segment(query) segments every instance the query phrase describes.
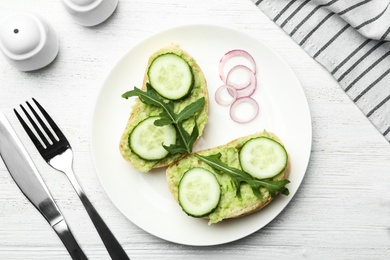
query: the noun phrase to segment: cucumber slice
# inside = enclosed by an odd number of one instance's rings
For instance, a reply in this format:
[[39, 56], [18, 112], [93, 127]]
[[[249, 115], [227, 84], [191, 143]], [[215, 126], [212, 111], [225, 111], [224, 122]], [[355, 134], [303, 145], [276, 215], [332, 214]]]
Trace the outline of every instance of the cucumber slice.
[[188, 63], [180, 57], [172, 53], [169, 53], [158, 56], [151, 64], [148, 70], [148, 75], [150, 83], [152, 86], [161, 96], [171, 100], [177, 100], [181, 99], [190, 93], [193, 83], [193, 75], [190, 67]]
[[254, 178], [261, 179], [271, 178], [277, 175], [283, 171], [287, 165], [288, 156], [286, 150], [281, 144], [274, 140], [266, 137], [260, 137], [251, 139], [244, 144], [240, 151], [239, 156], [240, 163], [243, 170], [253, 176]]
[[219, 203], [221, 196], [221, 191], [220, 186], [214, 174], [209, 171], [202, 168], [192, 168], [184, 173], [183, 177], [180, 181], [178, 188], [178, 197], [179, 203], [183, 210], [185, 212], [189, 215], [195, 217], [202, 217], [206, 216], [214, 211], [217, 207]]
[[153, 116], [149, 117], [142, 121], [134, 128], [129, 137], [129, 145], [133, 152], [143, 159], [148, 160], [158, 160], [163, 158], [168, 155], [168, 151], [162, 145], [168, 146], [176, 143], [176, 131], [173, 125], [157, 126], [153, 125], [155, 120], [159, 119], [159, 117]]

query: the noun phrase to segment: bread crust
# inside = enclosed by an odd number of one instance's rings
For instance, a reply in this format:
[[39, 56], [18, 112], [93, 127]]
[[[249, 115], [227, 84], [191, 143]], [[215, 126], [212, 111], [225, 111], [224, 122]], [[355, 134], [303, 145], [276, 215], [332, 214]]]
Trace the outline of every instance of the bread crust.
[[[148, 72], [150, 66], [154, 59], [163, 54], [168, 53], [173, 53], [184, 59], [190, 66], [194, 76], [194, 85], [190, 95], [185, 100], [175, 101], [175, 104], [181, 103], [182, 104], [189, 104], [195, 101], [195, 91], [197, 97], [204, 97], [206, 102], [203, 109], [199, 113], [196, 119], [199, 131], [199, 135], [198, 140], [202, 134], [204, 128], [207, 123], [208, 117], [209, 102], [207, 86], [207, 82], [201, 69], [193, 57], [192, 57], [185, 51], [181, 49], [179, 45], [173, 43], [157, 51], [150, 56], [145, 71], [142, 85], [142, 89], [146, 91], [146, 86], [149, 81]], [[139, 157], [132, 152], [129, 146], [128, 138], [134, 128], [139, 122], [148, 117], [158, 115], [160, 111], [151, 109], [137, 98], [136, 98], [135, 103], [132, 108], [131, 113], [125, 127], [120, 140], [119, 147], [120, 152], [123, 158], [131, 164], [136, 169], [143, 172], [147, 172], [154, 168], [164, 167], [170, 164], [184, 155], [169, 155], [163, 159], [158, 161], [148, 161]]]
[[[243, 203], [236, 207], [226, 209], [229, 205], [240, 200], [235, 196], [236, 190], [226, 189], [221, 186], [222, 195], [220, 204], [223, 202], [224, 205], [219, 205], [216, 211], [218, 216], [213, 213], [206, 217], [209, 219], [209, 224], [213, 224], [226, 219], [242, 217], [258, 211], [260, 210], [270, 203], [273, 199], [266, 189], [261, 189], [263, 200], [260, 200], [255, 197], [249, 187], [247, 187], [248, 192], [244, 193], [242, 187], [241, 189], [242, 199]], [[178, 203], [178, 185], [183, 174], [189, 169], [195, 167], [200, 167], [209, 168], [208, 166], [194, 156], [194, 154], [190, 154], [170, 165], [166, 171], [166, 178], [169, 190]], [[221, 151], [222, 147], [226, 151], [236, 150], [237, 162], [238, 160], [238, 151], [246, 141], [256, 137], [265, 136], [273, 139], [281, 143], [280, 139], [275, 134], [264, 131], [233, 140], [226, 144], [196, 152], [197, 154], [206, 155], [214, 154]], [[290, 171], [290, 160], [288, 159], [286, 168], [278, 175], [272, 178], [274, 180], [282, 180], [288, 178]], [[235, 166], [231, 165], [229, 166], [240, 168], [239, 164], [232, 159], [232, 164], [236, 164]], [[221, 178], [218, 174], [216, 178]]]

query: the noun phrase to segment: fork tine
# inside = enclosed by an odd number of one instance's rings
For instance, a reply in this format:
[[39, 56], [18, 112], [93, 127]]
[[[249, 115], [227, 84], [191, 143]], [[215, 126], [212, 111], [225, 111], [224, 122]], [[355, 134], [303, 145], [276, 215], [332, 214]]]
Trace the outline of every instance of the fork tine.
[[33, 98], [32, 99], [47, 121], [56, 134], [59, 139], [59, 140], [68, 142], [66, 138], [60, 129], [49, 115], [41, 105]]
[[[55, 143], [57, 141], [53, 134], [51, 132], [41, 118], [30, 104], [29, 102], [26, 102], [27, 105], [32, 112], [35, 117], [44, 131], [52, 142], [53, 143]], [[35, 128], [34, 124], [33, 125]], [[42, 136], [41, 137], [42, 139]]]
[[[38, 135], [41, 139], [46, 147], [48, 147], [50, 144], [47, 139], [38, 126], [34, 120], [24, 107], [21, 104], [20, 106], [21, 108], [24, 113], [37, 133]], [[26, 103], [29, 105], [27, 101]]]
[[41, 143], [36, 136], [31, 130], [19, 114], [16, 109], [14, 109], [14, 113], [15, 113], [18, 119], [22, 126], [25, 130], [28, 135], [38, 150], [41, 151], [45, 149], [42, 145]]

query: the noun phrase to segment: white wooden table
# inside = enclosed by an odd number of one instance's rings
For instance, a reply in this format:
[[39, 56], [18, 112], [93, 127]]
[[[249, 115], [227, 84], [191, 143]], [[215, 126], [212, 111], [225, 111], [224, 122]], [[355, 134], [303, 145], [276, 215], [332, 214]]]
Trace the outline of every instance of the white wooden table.
[[[77, 177], [92, 202], [132, 259], [249, 259], [390, 259], [390, 146], [345, 94], [333, 78], [248, 0], [199, 1], [181, 0], [121, 0], [113, 16], [105, 23], [93, 28], [86, 28], [75, 24], [65, 11], [59, 0], [1, 0], [0, 5], [0, 17], [15, 11], [34, 11], [48, 19], [60, 37], [60, 53], [52, 65], [39, 71], [27, 73], [17, 71], [0, 56], [0, 108], [10, 121], [21, 138], [65, 216], [74, 234], [90, 259], [110, 259], [87, 215], [66, 177], [52, 169], [43, 161], [27, 138], [12, 111], [18, 104], [33, 97], [43, 102], [48, 111], [54, 111], [75, 151], [74, 167]], [[284, 211], [266, 227], [243, 239], [228, 244], [210, 247], [192, 247], [175, 244], [157, 238], [140, 229], [124, 217], [111, 202], [100, 184], [92, 162], [89, 138], [92, 108], [101, 84], [111, 67], [132, 45], [160, 31], [180, 24], [205, 23], [228, 26], [245, 32], [269, 45], [284, 58], [296, 74], [304, 89], [310, 107], [313, 126], [313, 141], [311, 158], [303, 183], [294, 198]], [[0, 259], [71, 259], [59, 239], [44, 219], [20, 192], [7, 171], [0, 160]]]

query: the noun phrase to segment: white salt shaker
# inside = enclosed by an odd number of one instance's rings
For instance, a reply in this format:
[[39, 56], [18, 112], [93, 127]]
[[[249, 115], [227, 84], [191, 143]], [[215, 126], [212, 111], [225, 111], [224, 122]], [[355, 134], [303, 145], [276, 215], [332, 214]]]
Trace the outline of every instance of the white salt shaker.
[[101, 23], [110, 17], [116, 8], [119, 0], [62, 0], [64, 4], [66, 9], [78, 24], [85, 26], [94, 26]]
[[35, 14], [26, 12], [19, 12], [10, 15], [3, 19], [0, 25], [0, 48], [9, 63], [13, 65], [18, 69], [22, 71], [30, 71], [39, 69], [44, 67], [52, 62], [58, 54], [59, 46], [59, 41], [55, 32], [47, 22], [41, 17]]

